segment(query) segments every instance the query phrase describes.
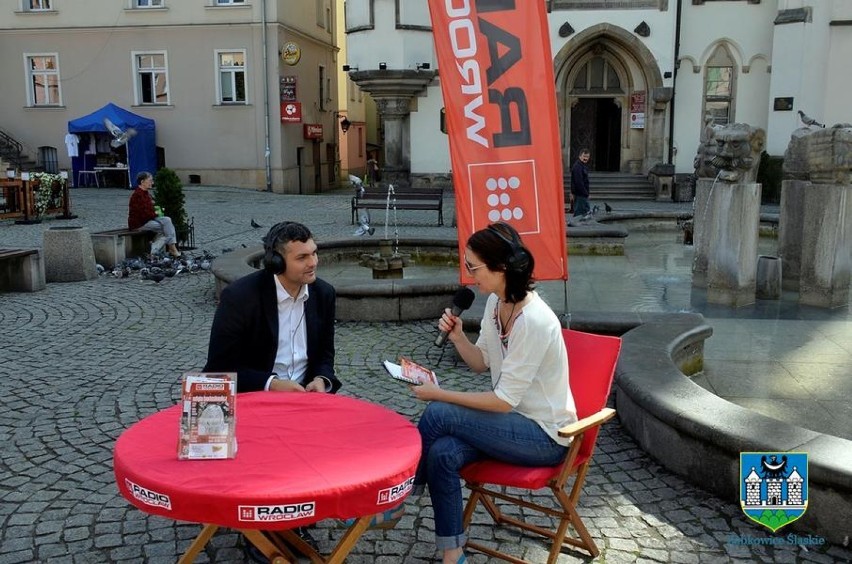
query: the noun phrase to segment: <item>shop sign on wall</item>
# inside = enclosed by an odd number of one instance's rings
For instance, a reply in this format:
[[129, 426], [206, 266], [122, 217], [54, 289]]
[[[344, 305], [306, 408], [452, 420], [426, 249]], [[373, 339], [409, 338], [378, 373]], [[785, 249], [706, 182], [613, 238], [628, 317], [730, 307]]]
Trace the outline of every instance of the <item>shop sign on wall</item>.
[[301, 123], [302, 117], [301, 104], [298, 102], [280, 102], [280, 118], [282, 123]]
[[638, 91], [631, 93], [630, 101], [630, 129], [644, 129], [645, 125], [646, 91]]
[[280, 55], [282, 62], [291, 66], [295, 65], [299, 62], [301, 55], [301, 50], [297, 43], [291, 41], [284, 44], [282, 47]]
[[303, 135], [305, 139], [320, 140], [323, 138], [323, 128], [322, 124], [304, 124], [304, 135]]
[[280, 101], [284, 102], [297, 100], [297, 76], [282, 76], [280, 79], [279, 92], [280, 90]]

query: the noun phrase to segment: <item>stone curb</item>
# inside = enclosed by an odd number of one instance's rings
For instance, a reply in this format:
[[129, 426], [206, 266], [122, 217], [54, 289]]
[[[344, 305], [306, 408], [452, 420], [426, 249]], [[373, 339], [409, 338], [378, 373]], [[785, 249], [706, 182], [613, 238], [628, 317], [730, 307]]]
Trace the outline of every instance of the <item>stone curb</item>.
[[712, 329], [699, 320], [680, 317], [664, 322], [645, 323], [625, 332], [616, 377], [616, 406], [622, 425], [644, 450], [666, 467], [702, 488], [729, 500], [739, 500], [739, 452], [776, 452], [803, 451], [809, 454], [809, 506], [804, 515], [791, 525], [792, 529], [824, 536], [830, 543], [848, 543], [852, 518], [852, 441], [811, 431], [773, 419], [731, 403], [702, 388], [685, 375], [701, 369], [704, 340], [712, 334]]

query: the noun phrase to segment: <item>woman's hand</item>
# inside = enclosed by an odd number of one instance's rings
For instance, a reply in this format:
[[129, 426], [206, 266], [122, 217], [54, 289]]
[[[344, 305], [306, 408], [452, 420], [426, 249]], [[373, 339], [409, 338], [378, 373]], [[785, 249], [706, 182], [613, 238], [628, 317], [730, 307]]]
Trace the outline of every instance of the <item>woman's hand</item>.
[[413, 385], [409, 386], [411, 390], [417, 399], [425, 401], [431, 401], [436, 400], [440, 392], [440, 388], [436, 385], [430, 382], [425, 382], [420, 385]]
[[438, 330], [447, 332], [449, 341], [454, 342], [454, 344], [457, 338], [462, 335], [462, 326], [461, 319], [457, 316], [453, 315], [451, 308], [446, 308], [442, 316], [438, 322]]

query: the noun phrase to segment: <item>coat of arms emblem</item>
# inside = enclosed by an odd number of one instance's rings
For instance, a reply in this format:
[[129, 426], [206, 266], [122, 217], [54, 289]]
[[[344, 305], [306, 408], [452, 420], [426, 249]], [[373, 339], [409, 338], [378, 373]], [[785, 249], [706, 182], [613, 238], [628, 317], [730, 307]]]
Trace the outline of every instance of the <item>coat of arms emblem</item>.
[[740, 456], [740, 500], [743, 511], [750, 519], [768, 528], [774, 532], [800, 518], [806, 511], [808, 504], [808, 472], [807, 453], [787, 453], [743, 452]]

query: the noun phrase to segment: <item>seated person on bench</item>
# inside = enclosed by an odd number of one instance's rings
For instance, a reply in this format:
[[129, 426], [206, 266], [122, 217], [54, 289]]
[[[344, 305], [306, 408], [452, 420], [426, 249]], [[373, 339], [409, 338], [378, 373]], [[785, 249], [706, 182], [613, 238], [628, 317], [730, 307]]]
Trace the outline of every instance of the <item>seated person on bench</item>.
[[152, 244], [152, 253], [156, 253], [164, 243], [169, 254], [174, 257], [182, 256], [176, 246], [176, 232], [171, 218], [164, 216], [158, 217], [155, 211], [153, 198], [149, 191], [153, 184], [153, 177], [150, 172], [142, 171], [137, 176], [137, 187], [131, 195], [129, 202], [128, 225], [129, 229], [156, 232], [157, 236]]

